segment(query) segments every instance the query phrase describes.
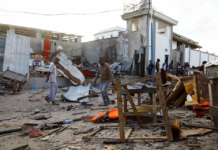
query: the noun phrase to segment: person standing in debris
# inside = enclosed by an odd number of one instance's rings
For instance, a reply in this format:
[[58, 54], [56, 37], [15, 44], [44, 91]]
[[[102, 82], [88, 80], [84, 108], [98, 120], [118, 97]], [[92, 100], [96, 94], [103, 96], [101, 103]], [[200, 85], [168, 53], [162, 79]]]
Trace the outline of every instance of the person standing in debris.
[[[109, 66], [105, 63], [103, 58], [101, 56], [99, 59], [100, 66], [99, 66], [97, 71], [97, 75], [94, 81], [94, 87], [95, 87], [97, 79], [99, 78], [99, 75], [101, 75], [101, 79], [100, 90], [103, 91], [107, 90], [107, 89], [109, 85], [111, 80], [113, 86], [115, 85], [114, 82], [111, 70]], [[103, 99], [103, 104], [99, 105], [102, 106], [102, 105], [106, 106], [110, 104], [110, 100], [108, 96], [107, 92], [105, 92], [101, 94]]]
[[160, 59], [157, 59], [156, 65], [156, 69], [158, 73], [160, 69]]
[[166, 73], [164, 69], [165, 65], [165, 63], [163, 63], [161, 70], [162, 85], [163, 84], [167, 83], [166, 82]]
[[[151, 59], [150, 62], [150, 63], [148, 67], [147, 67], [149, 75], [150, 76], [152, 76], [152, 74], [154, 66], [152, 63]], [[150, 81], [151, 81], [151, 80], [150, 79]]]
[[58, 87], [56, 79], [56, 65], [59, 63], [60, 59], [56, 57], [54, 60], [54, 62], [50, 63], [49, 68], [49, 73], [48, 71], [46, 82], [48, 82], [49, 80], [50, 84], [50, 93], [49, 95], [45, 97], [45, 100], [49, 103], [51, 100], [53, 106], [54, 105], [60, 105], [56, 103], [55, 104], [54, 99], [55, 98], [58, 88]]
[[182, 70], [182, 68], [181, 63], [178, 63], [177, 73], [176, 76], [179, 76], [181, 74]]
[[173, 73], [173, 68], [174, 70], [173, 65], [173, 59], [169, 65], [169, 71], [172, 75]]

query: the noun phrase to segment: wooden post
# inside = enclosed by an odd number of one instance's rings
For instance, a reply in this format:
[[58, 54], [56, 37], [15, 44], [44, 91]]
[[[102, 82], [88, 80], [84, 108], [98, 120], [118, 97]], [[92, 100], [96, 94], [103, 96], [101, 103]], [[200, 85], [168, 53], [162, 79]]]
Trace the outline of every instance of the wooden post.
[[[124, 113], [127, 112], [127, 99], [125, 94], [124, 97]], [[124, 124], [126, 124], [127, 120], [125, 115], [123, 116], [124, 118]]]
[[152, 93], [153, 105], [153, 122], [154, 124], [157, 123], [157, 117], [156, 104], [156, 98], [155, 93]]
[[125, 137], [124, 122], [123, 116], [122, 101], [122, 95], [121, 91], [122, 89], [121, 84], [121, 80], [120, 78], [116, 79], [117, 93], [117, 103], [118, 107], [119, 121], [120, 138], [121, 143], [122, 142], [125, 142]]
[[130, 103], [132, 108], [139, 123], [139, 124], [143, 124], [137, 110], [131, 96], [128, 90], [127, 86], [123, 86], [124, 89]]
[[155, 72], [156, 79], [157, 91], [159, 95], [159, 99], [160, 103], [163, 113], [163, 119], [165, 126], [165, 128], [167, 136], [168, 141], [173, 141], [172, 130], [171, 131], [171, 126], [168, 114], [168, 111], [166, 103], [165, 96], [162, 85], [162, 81], [161, 76], [159, 72], [157, 72], [156, 74]]
[[138, 93], [138, 106], [142, 105], [141, 104], [141, 93]]
[[[215, 93], [217, 90], [218, 83], [217, 80], [210, 80], [210, 82], [208, 86], [209, 90], [210, 105], [211, 106], [218, 106], [217, 99], [215, 95]], [[212, 117], [211, 121], [213, 125], [213, 126], [218, 127], [218, 117], [212, 115]], [[212, 107], [208, 108], [211, 109], [211, 108]], [[211, 112], [211, 110], [208, 111]]]

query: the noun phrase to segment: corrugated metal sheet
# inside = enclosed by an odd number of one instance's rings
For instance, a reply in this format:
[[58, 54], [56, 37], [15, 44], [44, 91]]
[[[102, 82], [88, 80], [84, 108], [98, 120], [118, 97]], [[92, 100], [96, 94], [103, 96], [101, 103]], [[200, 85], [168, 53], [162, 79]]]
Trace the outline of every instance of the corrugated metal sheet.
[[51, 62], [53, 61], [55, 57], [58, 57], [60, 60], [59, 64], [56, 64], [57, 69], [63, 76], [67, 78], [75, 85], [80, 85], [85, 81], [85, 77], [84, 76], [81, 72], [81, 71], [78, 70], [76, 66], [75, 67], [70, 59], [69, 60], [66, 54], [61, 51], [56, 51], [58, 52], [53, 53], [47, 60]]
[[9, 66], [9, 70], [19, 73], [23, 75], [29, 74], [29, 69], [30, 51], [30, 38], [12, 33], [11, 31], [7, 31], [7, 35], [6, 40], [4, 58], [3, 67], [3, 71], [5, 71]]

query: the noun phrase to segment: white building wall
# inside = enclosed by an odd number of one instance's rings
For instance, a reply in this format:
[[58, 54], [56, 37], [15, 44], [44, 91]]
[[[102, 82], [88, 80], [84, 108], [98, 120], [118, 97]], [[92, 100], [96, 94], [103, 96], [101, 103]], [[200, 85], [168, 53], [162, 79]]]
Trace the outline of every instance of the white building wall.
[[217, 55], [216, 60], [218, 60], [218, 56]]
[[177, 49], [177, 42], [176, 41], [172, 41], [172, 49]]
[[104, 35], [104, 39], [109, 38], [111, 38], [111, 35], [113, 35], [113, 37], [118, 37], [119, 33], [120, 32], [122, 31], [109, 31], [111, 32], [107, 32], [94, 35], [95, 40], [99, 39], [103, 39], [102, 38]]
[[189, 55], [190, 57], [190, 48], [185, 48], [185, 53], [184, 51], [185, 55], [184, 62], [187, 63], [185, 62], [189, 62], [189, 57], [190, 59]]
[[200, 51], [192, 50], [191, 49], [190, 55], [190, 59], [191, 57], [190, 62], [190, 67], [194, 67], [192, 66], [196, 67], [200, 66]]
[[154, 51], [155, 55], [155, 63], [157, 59], [160, 59], [160, 64], [161, 66], [159, 67], [162, 67], [162, 64], [165, 63], [165, 55], [168, 55], [169, 57], [168, 62], [169, 64], [171, 60], [170, 59], [171, 52], [170, 49], [171, 51], [170, 44], [171, 46], [170, 39], [172, 32], [171, 34], [172, 29], [171, 31], [171, 26], [170, 26], [166, 24], [167, 25], [166, 29], [166, 33], [165, 35], [159, 34], [158, 33], [158, 22], [159, 22], [161, 21], [157, 21], [156, 24], [156, 33], [154, 33], [155, 35], [155, 50], [154, 48], [155, 52]]
[[215, 56], [213, 55], [209, 55], [209, 62], [215, 61]]
[[201, 51], [201, 61], [200, 62], [202, 66], [203, 61], [207, 61], [208, 63], [208, 54], [206, 53], [202, 53]]

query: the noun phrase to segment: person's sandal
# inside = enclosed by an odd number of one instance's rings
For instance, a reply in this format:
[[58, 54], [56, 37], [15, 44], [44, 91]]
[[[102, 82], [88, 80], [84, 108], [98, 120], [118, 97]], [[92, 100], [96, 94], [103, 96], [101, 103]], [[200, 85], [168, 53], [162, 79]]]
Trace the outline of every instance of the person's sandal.
[[48, 98], [48, 97], [43, 98], [48, 102], [46, 103], [50, 103], [50, 102]]
[[53, 101], [52, 105], [60, 105], [58, 103], [54, 102]]

